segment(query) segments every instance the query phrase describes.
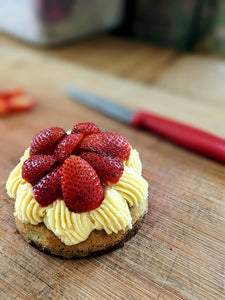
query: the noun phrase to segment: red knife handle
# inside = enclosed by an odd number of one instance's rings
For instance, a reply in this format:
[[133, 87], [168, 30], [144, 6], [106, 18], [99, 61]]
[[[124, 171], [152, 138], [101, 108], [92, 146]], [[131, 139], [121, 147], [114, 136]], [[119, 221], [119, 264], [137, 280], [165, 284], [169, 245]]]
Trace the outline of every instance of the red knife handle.
[[208, 157], [223, 163], [225, 163], [225, 139], [209, 133], [197, 128], [157, 115], [153, 113], [141, 111], [137, 111], [134, 115], [131, 121], [131, 124], [133, 127], [144, 128], [150, 131], [154, 132], [171, 141], [190, 150]]

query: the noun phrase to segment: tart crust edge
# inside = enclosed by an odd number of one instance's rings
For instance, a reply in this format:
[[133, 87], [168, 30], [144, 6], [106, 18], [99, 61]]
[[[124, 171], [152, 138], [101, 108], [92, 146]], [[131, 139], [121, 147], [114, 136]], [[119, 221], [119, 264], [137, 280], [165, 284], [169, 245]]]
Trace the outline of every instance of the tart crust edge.
[[16, 226], [20, 234], [26, 242], [34, 246], [42, 251], [50, 254], [67, 258], [93, 256], [103, 254], [111, 251], [123, 246], [126, 241], [136, 234], [141, 226], [144, 219], [148, 211], [148, 198], [141, 202], [139, 206], [130, 207], [130, 211], [132, 219], [132, 229], [126, 228], [116, 233], [108, 234], [103, 230], [94, 230], [85, 241], [79, 243], [75, 245], [70, 246], [66, 245], [51, 231], [42, 223], [35, 225], [23, 223], [16, 217], [15, 218]]

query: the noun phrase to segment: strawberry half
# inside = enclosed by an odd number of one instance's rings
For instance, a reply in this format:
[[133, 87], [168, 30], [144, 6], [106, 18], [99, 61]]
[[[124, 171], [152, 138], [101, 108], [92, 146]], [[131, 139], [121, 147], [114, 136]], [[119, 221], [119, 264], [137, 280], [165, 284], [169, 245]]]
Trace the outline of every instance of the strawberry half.
[[3, 98], [8, 99], [21, 96], [25, 94], [24, 91], [24, 90], [17, 88], [19, 89], [15, 89], [4, 91], [0, 91], [0, 97], [5, 97]]
[[35, 105], [35, 102], [33, 98], [29, 96], [25, 95], [24, 91], [20, 89], [14, 89], [16, 90], [11, 90], [3, 92], [0, 92], [0, 116], [4, 116], [9, 114], [12, 113], [19, 112], [23, 112], [31, 110]]
[[22, 96], [19, 96], [8, 99], [8, 105], [10, 112], [23, 112], [31, 110], [35, 105], [35, 102], [32, 97], [24, 95], [20, 95]]
[[56, 145], [54, 151], [54, 155], [56, 156], [57, 160], [61, 165], [67, 157], [71, 154], [76, 147], [77, 145], [83, 137], [83, 134], [69, 134], [71, 135], [67, 135], [60, 139]]
[[31, 143], [30, 151], [30, 155], [45, 154], [53, 154], [54, 152], [54, 147], [57, 141], [67, 133], [62, 129], [58, 127], [51, 127], [41, 131], [34, 136]]
[[88, 122], [84, 122], [86, 123], [79, 123], [74, 126], [71, 132], [72, 134], [75, 133], [83, 133], [83, 135], [88, 135], [94, 133], [100, 133], [101, 131], [94, 123]]
[[33, 190], [34, 196], [36, 201], [43, 207], [43, 206], [47, 206], [59, 198], [62, 198], [61, 180], [62, 172], [62, 166], [58, 166], [46, 175], [34, 185]]
[[86, 212], [96, 208], [101, 204], [104, 198], [104, 194], [103, 189], [98, 176], [92, 166], [86, 161], [79, 156], [71, 155], [64, 163], [62, 169], [62, 179], [61, 177], [62, 185], [62, 191], [65, 203], [70, 210], [76, 213]]
[[93, 167], [100, 178], [103, 182], [109, 182], [114, 183], [118, 182], [123, 173], [124, 167], [123, 163], [118, 159], [103, 155], [98, 153], [90, 152], [85, 152], [80, 155], [84, 160], [85, 160]]
[[35, 156], [31, 156], [23, 163], [22, 170], [22, 176], [25, 180], [33, 185], [45, 174], [47, 173], [56, 161], [55, 157], [51, 155], [33, 155]]
[[2, 97], [1, 96], [0, 94], [0, 116], [4, 116], [8, 114], [10, 112], [9, 109], [8, 103], [8, 99], [6, 99]]
[[112, 157], [114, 157], [118, 158], [122, 160], [128, 160], [130, 154], [131, 148], [131, 147], [128, 141], [122, 136], [116, 133], [110, 132], [102, 132], [104, 133], [92, 134], [87, 136], [83, 138], [83, 140], [79, 143], [78, 147], [82, 149], [83, 149], [100, 153], [103, 153]]

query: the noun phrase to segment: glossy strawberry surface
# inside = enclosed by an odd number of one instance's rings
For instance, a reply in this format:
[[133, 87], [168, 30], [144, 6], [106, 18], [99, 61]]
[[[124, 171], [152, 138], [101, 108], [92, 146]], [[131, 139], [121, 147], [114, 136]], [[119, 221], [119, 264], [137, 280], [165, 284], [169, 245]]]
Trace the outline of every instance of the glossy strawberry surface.
[[105, 132], [101, 133], [93, 134], [87, 136], [80, 142], [79, 147], [86, 150], [102, 153], [104, 153], [109, 156], [118, 158], [122, 160], [127, 160], [129, 157], [131, 148], [129, 142], [122, 136], [116, 133], [110, 132]]
[[63, 199], [70, 211], [78, 213], [90, 211], [98, 207], [102, 202], [104, 198], [104, 186], [108, 183], [114, 184], [118, 182], [123, 173], [124, 169], [123, 161], [129, 158], [131, 147], [127, 140], [119, 134], [111, 132], [102, 132], [95, 124], [87, 122], [88, 123], [79, 123], [74, 126], [70, 134], [68, 134], [62, 129], [58, 127], [52, 127], [42, 130], [33, 137], [30, 148], [30, 157], [23, 163], [22, 170], [22, 176], [25, 180], [33, 185], [34, 196], [37, 202], [42, 206], [46, 206], [58, 199]]
[[54, 148], [57, 141], [67, 133], [62, 129], [58, 127], [51, 127], [41, 131], [34, 136], [31, 142], [30, 151], [30, 155], [45, 154], [53, 154], [54, 152]]
[[22, 170], [22, 177], [27, 181], [33, 185], [42, 177], [49, 171], [56, 161], [56, 158], [52, 155], [33, 155], [35, 156], [31, 156], [23, 163]]
[[33, 188], [34, 196], [37, 202], [42, 206], [46, 206], [50, 204], [56, 200], [57, 199], [62, 198], [61, 178], [62, 172], [62, 166], [58, 166], [43, 177], [35, 184]]
[[102, 185], [98, 176], [96, 172], [92, 166], [86, 161], [79, 156], [71, 155], [64, 163], [63, 165], [61, 183], [62, 181], [62, 190], [65, 202], [68, 208], [72, 211], [78, 213], [89, 211], [96, 208], [100, 205], [104, 198], [104, 194]]
[[54, 150], [54, 154], [57, 160], [60, 164], [62, 164], [66, 158], [70, 156], [70, 155], [76, 147], [77, 145], [83, 137], [83, 134], [79, 133], [75, 134], [72, 134], [64, 136], [63, 138], [59, 140], [59, 141], [56, 145]]
[[81, 157], [89, 163], [95, 170], [101, 180], [102, 181], [106, 183], [109, 182], [114, 183], [118, 182], [123, 173], [124, 169], [124, 166], [122, 162], [117, 158], [113, 158], [109, 156], [106, 156], [106, 155], [93, 152], [85, 152], [80, 155], [80, 157]]
[[87, 122], [85, 123], [79, 123], [74, 126], [71, 132], [72, 134], [75, 133], [82, 133], [83, 135], [87, 135], [95, 133], [99, 133], [102, 131], [93, 123]]

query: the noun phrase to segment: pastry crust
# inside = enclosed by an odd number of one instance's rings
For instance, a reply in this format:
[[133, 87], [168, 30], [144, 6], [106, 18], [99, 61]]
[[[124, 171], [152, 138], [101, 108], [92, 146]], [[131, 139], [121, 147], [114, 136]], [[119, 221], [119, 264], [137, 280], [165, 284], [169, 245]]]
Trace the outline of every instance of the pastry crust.
[[116, 233], [108, 234], [103, 230], [94, 230], [86, 240], [75, 245], [70, 246], [66, 245], [52, 232], [42, 223], [35, 225], [23, 223], [16, 217], [15, 217], [17, 229], [24, 239], [27, 242], [33, 245], [42, 251], [67, 258], [78, 257], [84, 257], [90, 255], [96, 255], [108, 252], [121, 246], [134, 235], [136, 234], [138, 230], [141, 226], [143, 220], [148, 211], [148, 199], [146, 199], [138, 206], [130, 208], [130, 211], [132, 219], [132, 229], [127, 228]]

